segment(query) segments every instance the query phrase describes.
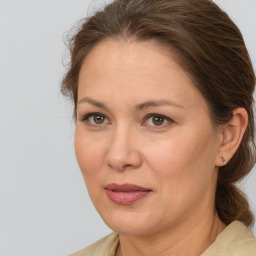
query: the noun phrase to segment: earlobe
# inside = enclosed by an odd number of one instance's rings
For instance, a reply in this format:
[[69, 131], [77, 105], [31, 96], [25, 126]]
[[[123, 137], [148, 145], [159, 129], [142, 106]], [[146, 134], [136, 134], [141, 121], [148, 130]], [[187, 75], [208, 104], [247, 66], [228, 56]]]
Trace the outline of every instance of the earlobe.
[[228, 163], [228, 162], [233, 156], [237, 150], [240, 144], [244, 134], [245, 133], [248, 122], [248, 116], [247, 111], [243, 108], [238, 108], [233, 111], [233, 116], [231, 120], [226, 124], [222, 126], [221, 131], [221, 138], [219, 150], [218, 155], [216, 161], [216, 166], [222, 166]]

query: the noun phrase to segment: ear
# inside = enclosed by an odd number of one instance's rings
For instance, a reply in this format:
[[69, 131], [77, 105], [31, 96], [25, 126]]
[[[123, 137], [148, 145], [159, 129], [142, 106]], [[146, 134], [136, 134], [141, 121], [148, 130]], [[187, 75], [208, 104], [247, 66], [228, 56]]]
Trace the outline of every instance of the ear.
[[233, 116], [230, 122], [224, 125], [220, 128], [220, 140], [219, 151], [216, 160], [216, 166], [222, 166], [228, 163], [228, 162], [232, 157], [234, 155], [240, 144], [246, 129], [248, 122], [248, 116], [247, 111], [243, 108], [238, 108], [233, 111]]

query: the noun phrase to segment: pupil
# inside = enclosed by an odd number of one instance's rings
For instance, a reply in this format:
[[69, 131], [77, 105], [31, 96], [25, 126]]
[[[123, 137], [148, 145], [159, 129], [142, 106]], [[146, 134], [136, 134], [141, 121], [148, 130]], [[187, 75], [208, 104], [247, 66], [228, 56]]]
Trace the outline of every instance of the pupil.
[[162, 125], [164, 120], [162, 117], [157, 116], [153, 118], [153, 123], [156, 125]]

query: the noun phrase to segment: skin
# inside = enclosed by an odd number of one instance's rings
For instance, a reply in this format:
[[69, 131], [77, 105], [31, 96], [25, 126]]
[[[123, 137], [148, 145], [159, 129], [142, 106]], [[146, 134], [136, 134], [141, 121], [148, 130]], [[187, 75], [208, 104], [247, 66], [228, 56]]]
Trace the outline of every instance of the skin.
[[[223, 154], [227, 161], [232, 157], [240, 142], [247, 123], [246, 112], [242, 109], [235, 110], [232, 122], [218, 129], [210, 119], [208, 106], [203, 97], [193, 84], [189, 76], [177, 63], [174, 56], [165, 49], [153, 42], [140, 42], [107, 40], [96, 45], [87, 56], [81, 68], [79, 78], [75, 147], [77, 159], [93, 203], [106, 224], [120, 235], [120, 243], [115, 255], [148, 255], [200, 255], [226, 226], [220, 220], [214, 208], [215, 192], [219, 166], [225, 164], [221, 158]], [[104, 187], [111, 183], [123, 184], [128, 183], [152, 189], [150, 194], [130, 205], [121, 205], [113, 203], [107, 196]], [[159, 120], [147, 116], [152, 113], [167, 117]], [[144, 103], [149, 101], [160, 102], [159, 106]], [[95, 121], [95, 111], [100, 122]]]

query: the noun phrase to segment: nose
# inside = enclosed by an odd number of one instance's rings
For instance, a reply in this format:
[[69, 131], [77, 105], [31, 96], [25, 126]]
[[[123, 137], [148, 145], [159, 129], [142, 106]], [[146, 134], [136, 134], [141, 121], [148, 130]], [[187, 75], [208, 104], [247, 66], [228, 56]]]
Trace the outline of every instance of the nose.
[[136, 169], [140, 167], [142, 163], [142, 157], [139, 148], [139, 141], [135, 134], [128, 128], [124, 127], [120, 128], [113, 132], [111, 137], [107, 151], [106, 158], [106, 163], [111, 169], [119, 171], [123, 171], [127, 169]]

